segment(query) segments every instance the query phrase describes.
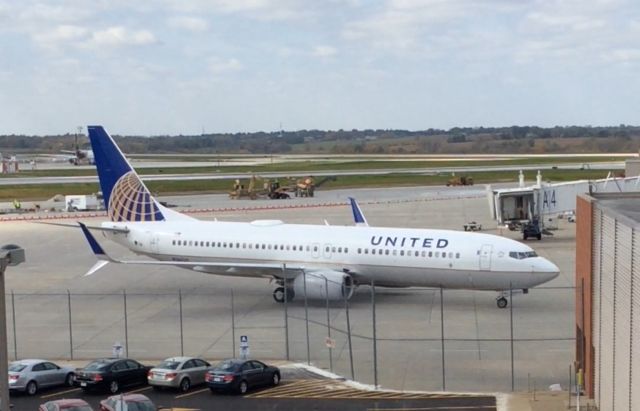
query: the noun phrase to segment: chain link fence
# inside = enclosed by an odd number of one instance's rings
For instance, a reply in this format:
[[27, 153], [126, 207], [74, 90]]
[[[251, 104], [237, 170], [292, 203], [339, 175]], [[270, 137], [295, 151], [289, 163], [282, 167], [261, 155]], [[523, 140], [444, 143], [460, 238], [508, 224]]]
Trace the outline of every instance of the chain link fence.
[[332, 301], [296, 297], [296, 301], [277, 304], [268, 293], [256, 295], [238, 290], [178, 290], [174, 293], [151, 294], [126, 292], [106, 294], [59, 293], [35, 294], [12, 292], [6, 296], [9, 356], [15, 358], [43, 358], [85, 360], [112, 355], [114, 344], [121, 343], [126, 356], [143, 360], [154, 360], [177, 355], [194, 355], [215, 359], [238, 356], [240, 335], [249, 336], [250, 354], [254, 358], [305, 362], [360, 382], [401, 389], [472, 391], [520, 391], [557, 383], [567, 385], [569, 378], [567, 369], [574, 359], [575, 344], [574, 287], [533, 288], [527, 296], [514, 295], [508, 308], [498, 310], [490, 293], [436, 289], [390, 289], [362, 286], [350, 300]]

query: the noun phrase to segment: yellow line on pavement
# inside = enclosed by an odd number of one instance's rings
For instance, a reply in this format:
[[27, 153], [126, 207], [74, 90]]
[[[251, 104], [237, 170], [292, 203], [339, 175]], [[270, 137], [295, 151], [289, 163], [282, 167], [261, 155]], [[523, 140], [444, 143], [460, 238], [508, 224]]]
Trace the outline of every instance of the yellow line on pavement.
[[152, 388], [152, 386], [147, 386], [134, 390], [128, 391], [124, 394], [126, 395], [127, 394], [136, 393], [148, 390]]
[[73, 388], [75, 389], [71, 389], [63, 391], [50, 394], [44, 395], [39, 398], [44, 399], [45, 399], [54, 397], [70, 393], [75, 392], [81, 391], [81, 389], [79, 388]]
[[210, 388], [206, 388], [202, 389], [179, 395], [174, 397], [175, 399], [179, 399], [202, 393], [210, 390], [208, 389]]
[[[472, 405], [467, 406], [444, 406], [432, 407], [410, 408], [384, 408], [384, 411], [426, 411], [449, 410], [454, 410], [458, 409], [463, 410], [496, 410], [496, 406], [484, 405], [477, 405], [479, 406]], [[367, 411], [380, 411], [380, 408], [368, 408]]]

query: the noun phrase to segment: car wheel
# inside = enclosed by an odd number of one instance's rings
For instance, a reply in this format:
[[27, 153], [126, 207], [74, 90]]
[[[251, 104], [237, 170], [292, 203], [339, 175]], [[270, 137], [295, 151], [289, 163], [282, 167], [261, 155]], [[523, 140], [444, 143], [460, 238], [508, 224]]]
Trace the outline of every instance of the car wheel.
[[119, 388], [119, 385], [117, 381], [115, 380], [113, 380], [109, 385], [109, 389], [110, 393], [114, 394], [118, 392]]
[[25, 390], [28, 395], [31, 396], [35, 395], [36, 394], [38, 389], [37, 384], [35, 381], [30, 381], [27, 385]]
[[246, 381], [241, 381], [238, 388], [239, 393], [242, 395], [246, 394], [248, 390], [248, 385]]
[[190, 382], [189, 378], [184, 378], [180, 383], [180, 390], [183, 392], [187, 392], [190, 388]]
[[273, 386], [277, 386], [279, 384], [280, 380], [280, 374], [277, 372], [275, 372], [272, 377], [272, 384]]
[[65, 379], [65, 385], [70, 387], [73, 386], [75, 378], [75, 377], [73, 373], [68, 373]]

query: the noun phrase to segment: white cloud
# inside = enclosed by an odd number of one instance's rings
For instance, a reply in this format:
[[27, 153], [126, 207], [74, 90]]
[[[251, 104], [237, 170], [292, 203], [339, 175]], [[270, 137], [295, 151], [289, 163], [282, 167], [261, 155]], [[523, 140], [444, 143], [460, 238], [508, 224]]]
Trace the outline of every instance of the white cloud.
[[310, 7], [308, 2], [300, 0], [194, 0], [190, 1], [176, 0], [165, 0], [169, 7], [180, 12], [187, 13], [201, 12], [235, 14], [241, 14], [253, 18], [261, 20], [293, 20], [307, 13]]
[[93, 32], [89, 41], [89, 45], [99, 47], [105, 46], [110, 47], [133, 46], [137, 46], [153, 44], [157, 41], [153, 33], [147, 30], [130, 30], [121, 26], [115, 26], [102, 30]]
[[60, 25], [48, 31], [42, 31], [34, 33], [32, 37], [35, 43], [42, 47], [49, 49], [56, 49], [71, 42], [77, 41], [87, 36], [88, 30], [83, 27], [72, 25]]
[[619, 63], [623, 63], [640, 62], [640, 48], [628, 48], [624, 49], [615, 49], [610, 51], [603, 54], [603, 59], [608, 62]]
[[212, 73], [216, 74], [220, 74], [242, 70], [244, 67], [240, 61], [235, 58], [231, 58], [226, 60], [222, 60], [215, 58], [210, 58], [209, 61], [209, 68]]
[[176, 17], [170, 18], [168, 22], [170, 26], [176, 28], [194, 32], [199, 32], [206, 31], [209, 27], [207, 20], [198, 17], [186, 16]]
[[331, 57], [335, 55], [337, 53], [337, 49], [333, 47], [325, 45], [318, 45], [313, 48], [312, 55], [316, 57], [325, 58]]

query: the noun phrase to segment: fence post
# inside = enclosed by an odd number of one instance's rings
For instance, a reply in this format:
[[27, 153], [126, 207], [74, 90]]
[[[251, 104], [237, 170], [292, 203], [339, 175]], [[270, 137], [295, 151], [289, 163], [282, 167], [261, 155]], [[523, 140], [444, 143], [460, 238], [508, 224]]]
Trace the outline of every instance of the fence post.
[[303, 271], [303, 277], [304, 295], [305, 317], [306, 330], [307, 360], [307, 364], [310, 365], [310, 347], [309, 328], [308, 307], [307, 286], [306, 273], [307, 272]]
[[325, 276], [326, 305], [327, 323], [327, 333], [329, 340], [327, 345], [329, 352], [329, 360], [330, 370], [333, 374], [332, 350], [331, 341], [331, 337], [330, 314], [329, 291], [328, 284], [328, 280]]
[[289, 337], [288, 318], [288, 290], [286, 278], [286, 265], [287, 264], [283, 263], [282, 268], [282, 273], [284, 293], [284, 310], [285, 332], [285, 340], [286, 360], [289, 361], [290, 359]]
[[69, 339], [70, 359], [72, 360], [74, 359], [73, 354], [73, 343], [72, 322], [72, 318], [71, 299], [70, 292], [71, 291], [67, 290], [68, 314], [69, 335]]
[[351, 379], [355, 381], [355, 376], [353, 359], [352, 340], [350, 322], [349, 308], [348, 297], [349, 297], [346, 291], [344, 296], [345, 302], [345, 308], [347, 327], [348, 339], [349, 357], [350, 363]]
[[12, 311], [13, 332], [14, 346], [14, 360], [18, 360], [17, 336], [16, 323], [15, 299], [15, 297], [14, 292], [12, 289], [11, 293]]
[[510, 287], [509, 291], [510, 295], [509, 299], [510, 307], [510, 334], [511, 368], [511, 391], [514, 392], [515, 390], [515, 386], [514, 363], [514, 338], [513, 315], [513, 304], [514, 306], [513, 297], [513, 291], [512, 284], [510, 281]]
[[374, 376], [374, 386], [378, 389], [378, 375], [377, 352], [377, 340], [376, 317], [376, 303], [375, 296], [376, 292], [375, 287], [375, 282], [372, 278], [371, 287], [371, 292], [372, 314], [372, 321], [373, 343], [373, 354]]
[[442, 379], [442, 391], [446, 391], [446, 383], [445, 362], [445, 347], [444, 324], [444, 310], [443, 293], [443, 289], [444, 288], [440, 287], [440, 303], [441, 325], [441, 345]]
[[127, 297], [126, 290], [123, 290], [124, 315], [124, 321], [125, 343], [125, 356], [128, 357], [128, 325], [127, 304]]
[[180, 337], [180, 342], [181, 356], [184, 356], [184, 348], [183, 327], [183, 315], [182, 296], [181, 289], [179, 289], [179, 295], [178, 293], [179, 301], [179, 315]]
[[230, 290], [231, 307], [232, 337], [232, 358], [236, 358], [236, 348], [235, 327], [235, 317], [234, 296], [234, 292], [232, 287]]

